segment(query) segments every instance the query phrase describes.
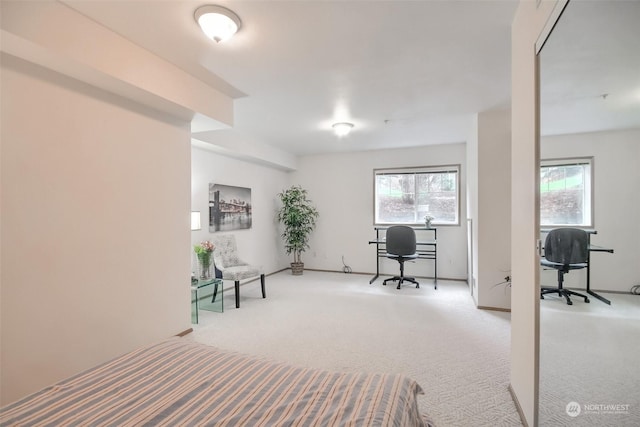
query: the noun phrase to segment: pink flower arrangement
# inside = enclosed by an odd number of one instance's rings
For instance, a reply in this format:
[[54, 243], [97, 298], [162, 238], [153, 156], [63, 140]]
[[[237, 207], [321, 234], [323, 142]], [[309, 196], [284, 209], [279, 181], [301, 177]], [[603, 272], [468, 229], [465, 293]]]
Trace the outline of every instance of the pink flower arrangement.
[[207, 252], [211, 252], [215, 249], [215, 245], [209, 241], [203, 241], [199, 244], [194, 246], [194, 252], [199, 255], [200, 254]]

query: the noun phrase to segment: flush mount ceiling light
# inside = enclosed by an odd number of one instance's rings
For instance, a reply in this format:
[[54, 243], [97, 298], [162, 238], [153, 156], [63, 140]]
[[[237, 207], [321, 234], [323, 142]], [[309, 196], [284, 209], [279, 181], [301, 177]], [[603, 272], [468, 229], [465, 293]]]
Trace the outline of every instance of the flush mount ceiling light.
[[207, 37], [219, 43], [232, 37], [241, 27], [241, 20], [234, 12], [224, 7], [216, 5], [207, 5], [199, 7], [194, 14], [195, 19]]
[[341, 136], [340, 137], [348, 135], [354, 126], [352, 123], [344, 122], [339, 122], [341, 123], [336, 123], [332, 125], [333, 128], [337, 136]]

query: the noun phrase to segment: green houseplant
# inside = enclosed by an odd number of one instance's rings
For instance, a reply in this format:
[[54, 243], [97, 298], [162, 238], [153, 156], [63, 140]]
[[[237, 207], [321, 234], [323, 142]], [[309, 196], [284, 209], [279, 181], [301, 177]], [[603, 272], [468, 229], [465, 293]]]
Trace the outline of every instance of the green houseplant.
[[290, 188], [278, 194], [278, 196], [282, 204], [277, 216], [279, 222], [283, 223], [284, 229], [282, 236], [285, 244], [285, 248], [288, 254], [293, 254], [293, 261], [291, 264], [292, 274], [297, 275], [302, 275], [304, 264], [301, 259], [301, 253], [310, 247], [308, 243], [311, 232], [315, 229], [318, 212], [307, 196], [307, 191], [298, 185]]

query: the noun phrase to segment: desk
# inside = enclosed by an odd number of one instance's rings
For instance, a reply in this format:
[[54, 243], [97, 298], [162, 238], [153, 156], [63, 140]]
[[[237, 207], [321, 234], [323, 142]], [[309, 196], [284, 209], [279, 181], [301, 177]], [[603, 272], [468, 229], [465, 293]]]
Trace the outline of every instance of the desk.
[[[586, 272], [587, 276], [586, 281], [586, 292], [590, 295], [607, 304], [611, 306], [611, 301], [594, 292], [590, 288], [590, 262], [591, 252], [597, 252], [614, 253], [614, 249], [599, 246], [590, 244], [590, 238], [592, 234], [597, 234], [597, 230], [585, 230], [588, 235], [589, 241]], [[552, 229], [542, 229], [540, 233], [547, 233]]]
[[[411, 227], [416, 231], [425, 231], [433, 233], [433, 240], [421, 240], [417, 241], [417, 247], [418, 259], [434, 260], [434, 281], [435, 289], [437, 289], [437, 231], [435, 228], [417, 227]], [[371, 240], [367, 243], [376, 245], [376, 275], [370, 280], [370, 284], [374, 282], [380, 275], [379, 264], [379, 258], [386, 258], [386, 251], [385, 238], [380, 236], [380, 230], [386, 230], [390, 227], [374, 227], [376, 234], [375, 240]]]
[[[216, 278], [210, 279], [192, 279], [191, 292], [191, 296], [192, 310], [191, 315], [193, 324], [199, 324], [199, 317], [198, 313], [199, 309], [217, 312], [223, 312], [224, 307], [223, 302], [223, 283], [222, 279]], [[207, 287], [211, 289], [210, 293], [205, 292]]]

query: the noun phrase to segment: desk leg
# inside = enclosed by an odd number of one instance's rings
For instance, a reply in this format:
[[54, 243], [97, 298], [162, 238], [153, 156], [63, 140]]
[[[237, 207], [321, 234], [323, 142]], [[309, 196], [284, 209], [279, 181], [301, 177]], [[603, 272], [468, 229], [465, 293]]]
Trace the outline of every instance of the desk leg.
[[[369, 284], [372, 284], [379, 276], [379, 243], [376, 243], [376, 274], [369, 282]], [[376, 232], [376, 240], [379, 240], [379, 237], [377, 229]]]
[[610, 300], [609, 300], [594, 292], [590, 290], [588, 290], [587, 293], [592, 296], [609, 305], [611, 305], [611, 304]]
[[605, 303], [609, 305], [611, 305], [611, 301], [590, 290], [590, 252], [592, 251], [588, 251], [587, 260], [586, 275], [587, 273], [586, 286], [586, 292], [590, 295]]
[[438, 290], [437, 289], [437, 251], [436, 254], [434, 256], [434, 289]]
[[379, 259], [378, 246], [376, 243], [376, 274], [369, 282], [369, 284], [372, 284], [379, 276]]

